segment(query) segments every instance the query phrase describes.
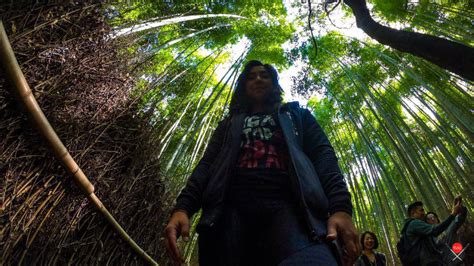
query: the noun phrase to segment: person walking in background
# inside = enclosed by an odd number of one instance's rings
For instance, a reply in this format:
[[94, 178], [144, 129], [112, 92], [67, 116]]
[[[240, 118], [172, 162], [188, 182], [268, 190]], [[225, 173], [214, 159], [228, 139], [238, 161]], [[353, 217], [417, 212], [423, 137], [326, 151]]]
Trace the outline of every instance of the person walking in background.
[[360, 241], [362, 248], [362, 255], [358, 259], [355, 264], [355, 266], [386, 266], [386, 258], [384, 254], [374, 251], [378, 248], [379, 244], [378, 240], [376, 236], [373, 232], [369, 231], [364, 231], [361, 236]]
[[202, 214], [197, 228], [200, 265], [336, 265], [338, 258], [334, 243], [337, 238], [342, 243], [344, 264], [352, 266], [361, 251], [356, 230], [351, 218], [352, 206], [349, 193], [338, 165], [336, 155], [325, 134], [311, 113], [294, 102], [282, 104], [282, 89], [278, 82], [278, 74], [272, 66], [256, 61], [250, 61], [245, 66], [238, 80], [230, 105], [230, 114], [219, 123], [201, 159], [178, 198], [165, 232], [167, 249], [176, 263], [184, 262], [177, 247], [176, 241], [181, 235], [186, 240], [189, 236], [190, 218], [202, 207]]

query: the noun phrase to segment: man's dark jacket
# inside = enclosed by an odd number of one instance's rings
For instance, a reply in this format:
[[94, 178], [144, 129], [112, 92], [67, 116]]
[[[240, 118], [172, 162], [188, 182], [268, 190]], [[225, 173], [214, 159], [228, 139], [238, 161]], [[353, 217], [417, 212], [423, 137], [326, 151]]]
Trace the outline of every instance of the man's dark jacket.
[[[291, 102], [278, 107], [278, 120], [286, 140], [291, 161], [289, 171], [292, 193], [297, 196], [299, 208], [303, 212], [311, 237], [316, 240], [325, 233], [317, 232], [316, 219], [326, 220], [329, 215], [342, 210], [352, 216], [352, 206], [349, 193], [338, 165], [336, 155], [325, 134], [311, 113], [306, 109], [300, 108], [298, 102]], [[197, 230], [213, 226], [223, 211], [226, 192], [233, 169], [235, 167], [240, 149], [241, 137], [245, 113], [239, 113], [220, 121], [208, 145], [204, 155], [188, 180], [187, 184], [178, 197], [174, 210], [185, 210], [190, 217], [202, 207], [202, 214]]]
[[418, 251], [419, 261], [418, 265], [422, 266], [427, 265], [431, 263], [441, 263], [443, 259], [442, 254], [440, 247], [436, 244], [436, 237], [446, 230], [454, 219], [454, 215], [450, 215], [441, 223], [436, 225], [432, 225], [418, 219], [410, 218], [406, 219], [405, 222], [404, 229], [406, 226], [406, 234], [408, 238], [408, 241], [414, 245], [418, 245]]

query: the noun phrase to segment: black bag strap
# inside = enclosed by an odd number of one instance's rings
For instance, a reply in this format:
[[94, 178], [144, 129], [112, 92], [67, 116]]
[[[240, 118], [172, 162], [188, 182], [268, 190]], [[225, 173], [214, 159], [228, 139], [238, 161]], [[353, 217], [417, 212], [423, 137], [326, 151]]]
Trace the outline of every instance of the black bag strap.
[[[408, 238], [407, 232], [406, 232], [410, 223], [416, 219], [412, 219], [407, 222], [402, 230], [402, 234], [405, 238], [407, 242]], [[411, 248], [415, 247], [418, 243], [420, 239], [420, 237], [417, 237], [413, 243], [409, 248], [411, 249]]]

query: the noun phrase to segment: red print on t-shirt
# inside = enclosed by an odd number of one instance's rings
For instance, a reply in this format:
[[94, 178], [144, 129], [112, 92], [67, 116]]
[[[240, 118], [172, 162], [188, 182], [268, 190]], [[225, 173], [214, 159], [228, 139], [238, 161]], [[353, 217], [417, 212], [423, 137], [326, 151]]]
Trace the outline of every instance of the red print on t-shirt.
[[253, 115], [245, 117], [242, 133], [241, 151], [238, 165], [242, 168], [273, 168], [285, 170], [287, 169], [288, 159], [288, 153], [281, 129], [275, 122], [272, 115]]

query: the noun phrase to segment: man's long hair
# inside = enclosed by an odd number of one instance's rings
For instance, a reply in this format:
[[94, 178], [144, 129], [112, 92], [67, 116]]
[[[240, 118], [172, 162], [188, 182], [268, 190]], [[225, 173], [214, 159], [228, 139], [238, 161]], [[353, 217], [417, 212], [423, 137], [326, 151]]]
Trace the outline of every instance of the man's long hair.
[[266, 100], [266, 104], [273, 105], [276, 103], [281, 103], [282, 101], [283, 90], [280, 85], [278, 81], [278, 74], [275, 68], [268, 64], [263, 64], [262, 62], [255, 60], [250, 60], [244, 67], [243, 72], [238, 76], [237, 84], [232, 97], [229, 108], [231, 115], [241, 112], [249, 112], [252, 102], [246, 94], [245, 87], [246, 82], [249, 74], [252, 68], [256, 66], [263, 66], [268, 72], [271, 76], [273, 87], [273, 91]]

